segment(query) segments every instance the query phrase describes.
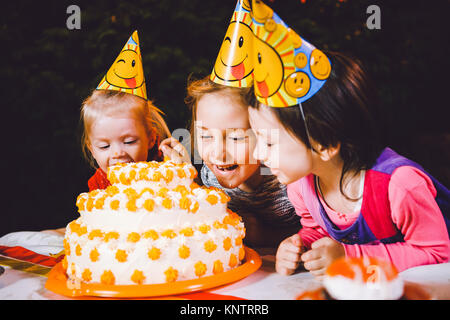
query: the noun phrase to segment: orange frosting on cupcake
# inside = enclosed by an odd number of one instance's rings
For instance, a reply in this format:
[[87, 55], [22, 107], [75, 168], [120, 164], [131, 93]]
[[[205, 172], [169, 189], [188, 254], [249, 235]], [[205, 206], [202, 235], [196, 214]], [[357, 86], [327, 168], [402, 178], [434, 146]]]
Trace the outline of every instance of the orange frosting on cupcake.
[[398, 272], [394, 265], [388, 262], [384, 261], [371, 257], [364, 258], [342, 258], [337, 260], [330, 265], [326, 271], [326, 274], [331, 277], [336, 276], [343, 276], [350, 279], [354, 279], [357, 275], [355, 270], [360, 270], [364, 282], [378, 280], [374, 278], [377, 277], [381, 271], [384, 275], [387, 281], [393, 280], [398, 277]]

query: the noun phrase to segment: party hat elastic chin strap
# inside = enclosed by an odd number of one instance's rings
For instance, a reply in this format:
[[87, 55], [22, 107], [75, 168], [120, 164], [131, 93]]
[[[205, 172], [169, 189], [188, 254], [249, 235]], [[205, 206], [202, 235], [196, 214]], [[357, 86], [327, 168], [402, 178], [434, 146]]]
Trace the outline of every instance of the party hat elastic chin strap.
[[309, 132], [307, 124], [305, 115], [303, 109], [301, 102], [300, 104], [299, 102], [298, 106], [300, 110], [300, 114], [301, 113], [305, 128], [306, 136], [307, 134], [308, 144], [310, 146], [308, 146], [313, 152], [317, 152], [313, 147], [311, 142], [312, 140], [312, 139]]

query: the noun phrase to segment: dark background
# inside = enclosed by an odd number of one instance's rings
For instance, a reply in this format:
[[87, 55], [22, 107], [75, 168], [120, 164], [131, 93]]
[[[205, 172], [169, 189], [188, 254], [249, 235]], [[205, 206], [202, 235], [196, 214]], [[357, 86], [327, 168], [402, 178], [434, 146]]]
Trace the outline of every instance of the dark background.
[[[76, 195], [87, 190], [87, 181], [94, 171], [81, 156], [79, 115], [81, 103], [97, 85], [112, 63], [133, 31], [138, 29], [149, 98], [166, 113], [165, 118], [171, 130], [188, 126], [190, 115], [184, 103], [186, 83], [189, 75], [199, 78], [210, 73], [237, 0], [209, 1], [192, 0], [76, 1], [19, 1], [1, 3], [0, 43], [2, 47], [0, 59], [0, 93], [2, 124], [2, 189], [0, 235], [15, 231], [28, 231], [62, 227], [78, 216], [75, 205]], [[402, 154], [418, 162], [446, 185], [450, 186], [450, 137], [448, 109], [448, 63], [449, 55], [447, 18], [449, 1], [419, 1], [265, 0], [291, 28], [319, 48], [350, 53], [363, 61], [375, 82], [384, 112], [387, 126], [379, 125], [386, 137], [386, 143]], [[66, 25], [66, 7], [76, 3], [81, 9], [81, 30], [67, 30]], [[365, 25], [367, 19], [366, 8], [373, 3], [381, 7], [381, 30], [368, 30]]]

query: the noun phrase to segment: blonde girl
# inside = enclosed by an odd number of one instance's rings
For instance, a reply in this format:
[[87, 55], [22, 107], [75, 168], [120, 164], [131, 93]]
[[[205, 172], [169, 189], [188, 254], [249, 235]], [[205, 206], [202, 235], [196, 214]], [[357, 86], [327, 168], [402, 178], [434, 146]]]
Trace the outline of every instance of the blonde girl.
[[123, 92], [108, 90], [96, 90], [83, 102], [81, 112], [81, 120], [83, 125], [82, 144], [83, 154], [93, 168], [96, 168], [96, 172], [88, 181], [89, 190], [104, 189], [110, 184], [106, 177], [107, 168], [119, 162], [123, 163], [143, 161], [162, 160], [162, 154], [158, 151], [159, 142], [170, 135], [168, 128], [161, 115], [161, 111], [153, 105], [151, 101]]

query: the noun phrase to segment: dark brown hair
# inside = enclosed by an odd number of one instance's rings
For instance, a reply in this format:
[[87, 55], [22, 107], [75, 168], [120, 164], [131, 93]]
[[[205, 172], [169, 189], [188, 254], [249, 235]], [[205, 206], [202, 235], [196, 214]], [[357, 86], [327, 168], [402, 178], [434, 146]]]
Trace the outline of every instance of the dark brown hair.
[[[343, 160], [344, 164], [340, 180], [340, 191], [348, 199], [343, 190], [343, 181], [346, 174], [351, 171], [357, 172], [370, 168], [377, 158], [383, 147], [378, 133], [379, 117], [376, 109], [378, 105], [375, 91], [365, 73], [360, 61], [336, 52], [325, 52], [332, 64], [332, 70], [330, 76], [323, 86], [313, 97], [302, 103], [305, 120], [304, 122], [299, 106], [295, 106], [283, 108], [270, 108], [275, 116], [285, 128], [306, 145], [311, 148], [309, 137], [324, 147], [335, 147], [340, 143], [340, 155]], [[251, 107], [258, 108], [260, 104], [256, 102]]]

